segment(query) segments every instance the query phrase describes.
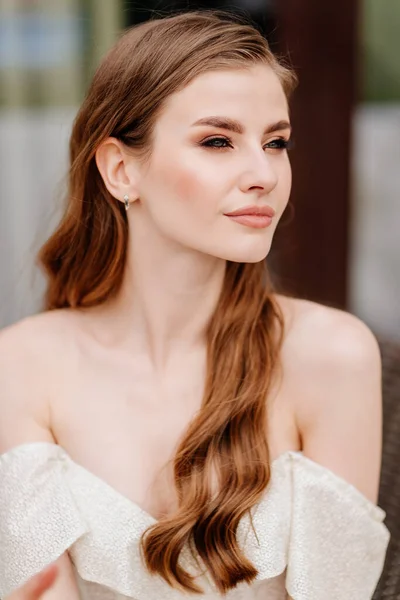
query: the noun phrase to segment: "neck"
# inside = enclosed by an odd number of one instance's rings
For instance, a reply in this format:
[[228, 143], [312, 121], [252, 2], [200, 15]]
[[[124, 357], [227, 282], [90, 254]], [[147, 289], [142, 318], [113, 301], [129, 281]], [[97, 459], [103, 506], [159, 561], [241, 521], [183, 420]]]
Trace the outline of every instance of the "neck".
[[175, 358], [180, 358], [205, 347], [205, 336], [208, 325], [217, 305], [224, 279], [226, 261], [200, 252], [174, 246], [164, 239], [147, 231], [145, 235], [137, 230], [131, 233], [123, 282], [122, 286], [117, 296], [107, 307], [114, 334], [118, 337], [118, 343], [135, 352], [146, 353], [156, 370], [162, 370]]

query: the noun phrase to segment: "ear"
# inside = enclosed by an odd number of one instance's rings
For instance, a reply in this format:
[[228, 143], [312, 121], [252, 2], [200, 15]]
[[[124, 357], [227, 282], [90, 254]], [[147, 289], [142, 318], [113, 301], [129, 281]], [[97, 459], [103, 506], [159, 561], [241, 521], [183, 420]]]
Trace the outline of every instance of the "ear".
[[96, 152], [95, 158], [97, 166], [105, 185], [107, 189], [113, 197], [122, 202], [125, 195], [128, 195], [131, 202], [139, 198], [137, 190], [138, 184], [138, 171], [135, 159], [132, 155], [127, 153], [122, 143], [115, 138], [109, 136], [100, 146]]

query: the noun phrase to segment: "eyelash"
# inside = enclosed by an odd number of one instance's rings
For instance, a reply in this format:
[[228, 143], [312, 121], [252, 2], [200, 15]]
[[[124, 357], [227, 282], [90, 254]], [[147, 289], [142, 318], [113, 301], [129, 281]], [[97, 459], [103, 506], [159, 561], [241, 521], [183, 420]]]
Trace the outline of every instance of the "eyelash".
[[[199, 143], [201, 146], [218, 150], [226, 149], [229, 144], [232, 148], [232, 141], [226, 137], [219, 136], [210, 138]], [[279, 143], [278, 147], [273, 147], [269, 149], [282, 151], [283, 150], [288, 150], [292, 149], [294, 144], [292, 138], [288, 140], [284, 138], [279, 138], [272, 140], [269, 144], [274, 143]], [[226, 143], [227, 145], [223, 146], [213, 145], [214, 141], [221, 141]], [[264, 147], [268, 147], [268, 144], [267, 145]]]

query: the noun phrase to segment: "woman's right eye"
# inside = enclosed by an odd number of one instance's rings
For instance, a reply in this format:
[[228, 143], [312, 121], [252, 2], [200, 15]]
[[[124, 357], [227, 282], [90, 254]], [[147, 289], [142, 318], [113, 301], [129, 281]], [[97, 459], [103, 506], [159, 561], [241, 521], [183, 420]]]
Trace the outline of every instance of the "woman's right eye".
[[204, 141], [199, 145], [212, 148], [223, 148], [232, 147], [231, 141], [227, 138], [223, 137], [213, 137], [215, 138], [210, 138]]

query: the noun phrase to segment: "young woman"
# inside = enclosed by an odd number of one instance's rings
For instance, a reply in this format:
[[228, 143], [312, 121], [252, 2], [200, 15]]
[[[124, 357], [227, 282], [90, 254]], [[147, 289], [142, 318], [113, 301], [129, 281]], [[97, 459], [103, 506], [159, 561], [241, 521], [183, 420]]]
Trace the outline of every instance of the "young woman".
[[68, 205], [60, 225], [39, 256], [49, 278], [45, 312], [3, 330], [0, 341], [0, 597], [27, 600], [51, 584], [54, 570], [43, 584], [38, 573], [53, 562], [59, 576], [45, 598], [51, 600], [179, 599], [192, 596], [279, 600], [370, 599], [381, 572], [389, 536], [377, 501], [381, 454], [380, 358], [377, 343], [369, 329], [352, 315], [303, 300], [280, 296], [271, 287], [265, 262], [275, 230], [289, 199], [292, 176], [287, 152], [291, 134], [288, 101], [296, 76], [272, 55], [263, 36], [250, 26], [218, 13], [197, 12], [147, 22], [128, 31], [100, 65], [76, 119], [71, 136]]

